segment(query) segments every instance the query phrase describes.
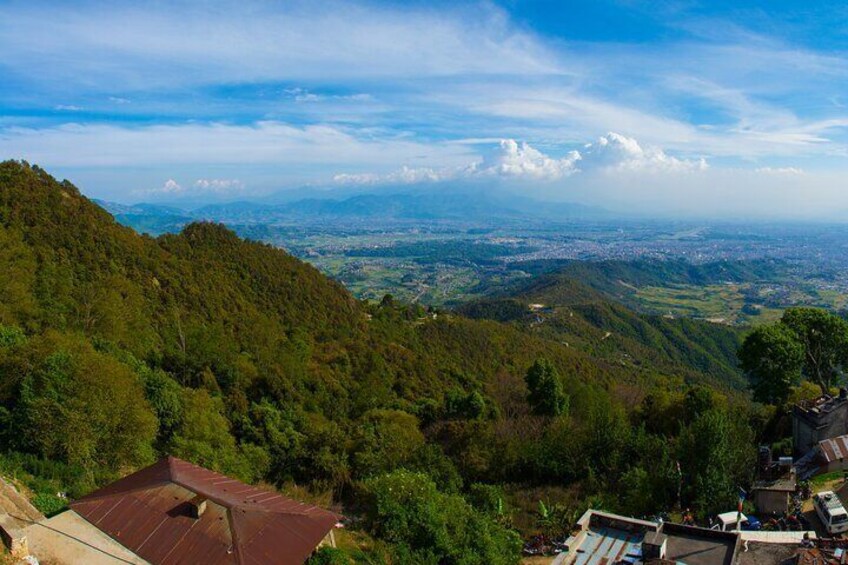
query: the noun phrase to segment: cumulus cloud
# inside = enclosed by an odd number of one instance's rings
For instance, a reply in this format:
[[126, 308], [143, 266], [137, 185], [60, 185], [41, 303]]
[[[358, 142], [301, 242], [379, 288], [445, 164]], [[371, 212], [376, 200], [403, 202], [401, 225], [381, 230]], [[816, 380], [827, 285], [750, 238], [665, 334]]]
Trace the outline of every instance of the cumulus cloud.
[[635, 139], [614, 132], [610, 132], [593, 143], [587, 144], [580, 154], [581, 160], [581, 166], [582, 170], [602, 169], [624, 171], [669, 172], [703, 170], [707, 168], [707, 164], [704, 158], [693, 160], [677, 158], [669, 155], [659, 148], [655, 147], [644, 147]]
[[576, 151], [571, 151], [564, 157], [559, 159], [553, 158], [532, 147], [524, 141], [520, 143], [513, 139], [500, 140], [499, 149], [480, 163], [469, 168], [468, 173], [473, 176], [495, 176], [517, 178], [527, 178], [543, 180], [553, 180], [572, 174], [577, 170], [575, 166], [582, 156]]
[[404, 167], [397, 171], [383, 175], [372, 173], [334, 175], [334, 181], [343, 184], [409, 184], [466, 179], [497, 179], [521, 181], [554, 181], [579, 173], [589, 174], [603, 172], [642, 172], [653, 173], [699, 171], [707, 168], [707, 162], [702, 158], [693, 160], [679, 158], [669, 155], [660, 148], [643, 146], [635, 139], [611, 132], [592, 143], [586, 144], [581, 151], [573, 150], [561, 158], [552, 157], [524, 142], [520, 142], [513, 139], [502, 139], [489, 155], [466, 166], [449, 169], [415, 168]]

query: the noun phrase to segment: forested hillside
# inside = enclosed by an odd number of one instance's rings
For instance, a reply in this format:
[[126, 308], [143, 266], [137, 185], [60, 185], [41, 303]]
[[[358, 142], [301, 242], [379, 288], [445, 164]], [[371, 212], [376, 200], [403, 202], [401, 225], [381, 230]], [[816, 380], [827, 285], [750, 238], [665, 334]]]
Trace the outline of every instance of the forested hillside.
[[[712, 378], [712, 384], [743, 388], [747, 386], [738, 367], [736, 355], [744, 330], [737, 328], [686, 318], [672, 319], [660, 316], [640, 314], [612, 300], [608, 295], [561, 272], [541, 275], [510, 291], [509, 295], [476, 301], [459, 308], [459, 312], [477, 319], [487, 318], [511, 323], [535, 334], [563, 341], [596, 357], [609, 359], [627, 365], [649, 366], [684, 375], [691, 379], [699, 380], [706, 376]], [[585, 269], [597, 275], [591, 266]], [[575, 269], [571, 268], [565, 272], [572, 274]]]
[[615, 260], [601, 261], [536, 261], [523, 263], [522, 267], [532, 274], [545, 276], [535, 280], [533, 284], [537, 286], [548, 286], [562, 280], [576, 280], [610, 298], [627, 301], [635, 287], [662, 286], [671, 284], [692, 285], [706, 285], [732, 282], [739, 283], [773, 278], [786, 270], [787, 266], [779, 261], [772, 260], [724, 261], [696, 264], [681, 260], [661, 260], [648, 259], [628, 261]]
[[[519, 555], [519, 535], [546, 528], [563, 529], [588, 500], [613, 510], [644, 514], [685, 502], [706, 514], [733, 504], [737, 485], [747, 483], [754, 441], [764, 434], [773, 409], [751, 404], [745, 395], [713, 384], [734, 381], [729, 360], [719, 363], [717, 351], [735, 348], [735, 333], [710, 335], [698, 324], [663, 324], [601, 301], [588, 289], [540, 327], [431, 313], [386, 299], [379, 306], [356, 302], [344, 288], [280, 249], [240, 239], [221, 225], [191, 223], [180, 234], [151, 239], [122, 226], [70, 184], [26, 163], [6, 162], [0, 167], [0, 471], [23, 477], [48, 509], [62, 503], [50, 497], [60, 489], [76, 497], [167, 452], [249, 481], [264, 481], [289, 490], [295, 482], [314, 496], [332, 496], [356, 522], [364, 546], [346, 550], [353, 559], [368, 551], [370, 563], [515, 563]], [[543, 495], [554, 509], [534, 524], [527, 513]], [[683, 500], [677, 500], [677, 460], [682, 467]], [[565, 343], [565, 334], [580, 336], [581, 343]]]

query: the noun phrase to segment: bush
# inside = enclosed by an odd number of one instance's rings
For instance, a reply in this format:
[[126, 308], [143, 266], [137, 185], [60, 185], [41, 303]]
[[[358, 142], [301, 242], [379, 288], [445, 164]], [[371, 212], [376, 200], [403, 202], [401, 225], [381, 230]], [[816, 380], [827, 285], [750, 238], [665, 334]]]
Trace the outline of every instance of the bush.
[[367, 502], [368, 524], [373, 534], [393, 544], [398, 562], [422, 562], [426, 563], [508, 565], [519, 562], [521, 545], [519, 536], [468, 504], [462, 496], [439, 492], [434, 482], [424, 474], [402, 470], [368, 480], [364, 485]]
[[349, 565], [353, 562], [344, 552], [338, 549], [330, 547], [323, 547], [307, 561], [307, 565]]

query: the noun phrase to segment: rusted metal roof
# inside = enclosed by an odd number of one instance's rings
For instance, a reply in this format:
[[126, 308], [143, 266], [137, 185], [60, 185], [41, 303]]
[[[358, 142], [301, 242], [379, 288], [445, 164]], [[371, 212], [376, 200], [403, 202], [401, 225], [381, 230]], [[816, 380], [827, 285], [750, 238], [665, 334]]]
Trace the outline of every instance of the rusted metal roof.
[[[71, 503], [73, 510], [139, 556], [153, 564], [262, 564], [301, 565], [341, 518], [337, 514], [287, 498], [277, 493], [248, 485], [173, 457], [167, 457], [154, 464]], [[191, 503], [198, 495], [207, 499], [206, 509], [199, 518], [192, 518]]]
[[825, 440], [819, 442], [820, 450], [824, 458], [827, 463], [844, 459], [848, 459], [848, 435], [844, 435], [838, 437]]

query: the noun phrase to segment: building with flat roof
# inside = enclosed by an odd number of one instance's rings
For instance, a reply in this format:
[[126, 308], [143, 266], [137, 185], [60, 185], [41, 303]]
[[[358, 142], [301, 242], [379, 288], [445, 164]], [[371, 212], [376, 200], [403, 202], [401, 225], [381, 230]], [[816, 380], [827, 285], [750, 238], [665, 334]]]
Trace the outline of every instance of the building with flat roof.
[[632, 565], [670, 563], [693, 565], [757, 565], [769, 563], [776, 564], [795, 556], [803, 544], [816, 539], [815, 532], [767, 532], [723, 531], [685, 525], [641, 520], [590, 509], [581, 517], [566, 544], [567, 549], [553, 560], [552, 565], [610, 565], [627, 563]]
[[794, 473], [791, 472], [783, 476], [771, 480], [765, 479], [758, 480], [752, 485], [751, 492], [751, 499], [760, 514], [771, 514], [782, 515], [790, 510], [793, 496], [797, 489], [797, 481]]
[[834, 438], [848, 434], [848, 390], [842, 389], [837, 397], [824, 395], [812, 400], [796, 404], [793, 408], [793, 449], [797, 455], [804, 455], [818, 446], [821, 441]]

